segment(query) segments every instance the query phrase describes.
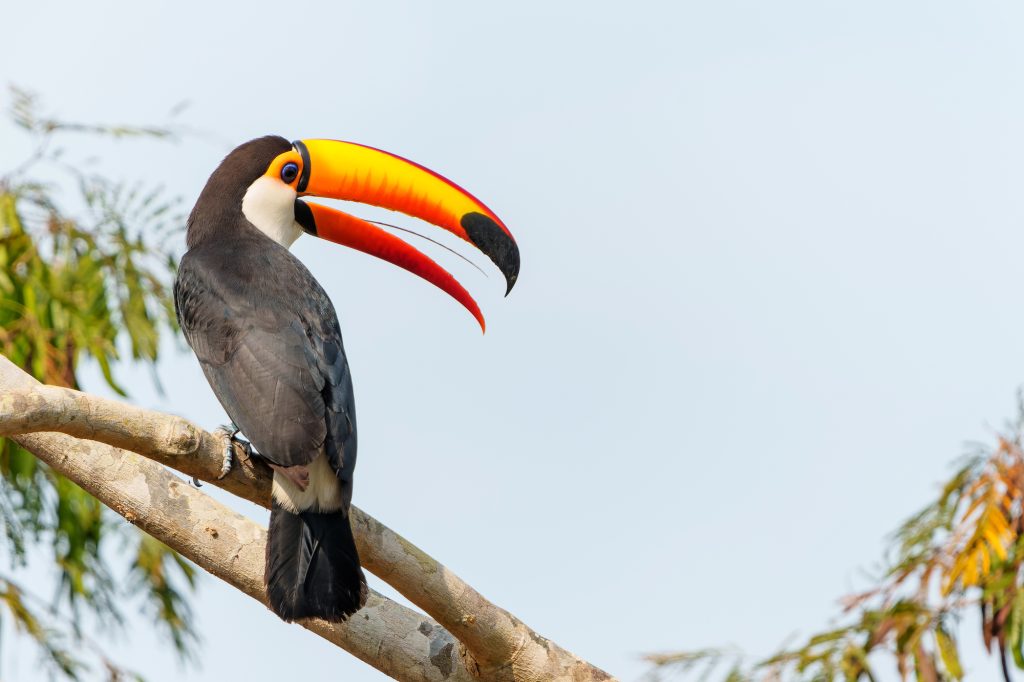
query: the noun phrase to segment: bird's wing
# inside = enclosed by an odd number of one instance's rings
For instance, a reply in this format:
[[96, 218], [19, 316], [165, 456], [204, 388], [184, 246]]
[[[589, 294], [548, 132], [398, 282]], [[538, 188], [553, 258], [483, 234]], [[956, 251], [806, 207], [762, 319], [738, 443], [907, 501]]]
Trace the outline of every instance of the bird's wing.
[[307, 465], [325, 448], [339, 474], [355, 462], [355, 417], [351, 382], [334, 309], [311, 275], [301, 295], [287, 291], [277, 299], [253, 296], [230, 286], [230, 277], [210, 278], [208, 268], [196, 267], [194, 259], [184, 258], [174, 288], [179, 323], [208, 380], [227, 413], [264, 458], [281, 466]]

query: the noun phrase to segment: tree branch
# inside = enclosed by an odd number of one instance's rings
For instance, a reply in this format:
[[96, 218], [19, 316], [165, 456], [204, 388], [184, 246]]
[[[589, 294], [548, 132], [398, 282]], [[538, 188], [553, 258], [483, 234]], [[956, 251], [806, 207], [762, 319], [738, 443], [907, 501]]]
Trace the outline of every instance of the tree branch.
[[[266, 604], [263, 571], [266, 532], [263, 528], [205, 495], [161, 467], [130, 452], [60, 434], [42, 433], [17, 436], [17, 442], [135, 525], [242, 592]], [[453, 638], [437, 624], [374, 592], [363, 611], [347, 625], [334, 625], [318, 620], [304, 621], [300, 624], [396, 679], [438, 682], [456, 680], [467, 682], [473, 679], [455, 654]], [[436, 650], [440, 655], [433, 657], [429, 654]]]
[[[184, 419], [63, 388], [42, 386], [0, 355], [0, 435], [8, 435], [129, 520], [242, 591], [263, 601], [263, 529], [181, 482], [167, 471], [133, 453], [204, 480], [265, 507], [270, 505], [270, 471], [262, 462], [239, 455], [229, 476], [217, 481], [225, 441]], [[505, 610], [492, 604], [464, 581], [420, 549], [372, 517], [352, 507], [353, 530], [363, 565], [437, 620], [437, 624], [377, 594], [349, 625], [333, 626], [317, 621], [302, 624], [386, 673], [402, 680], [464, 680], [474, 676], [487, 680], [525, 682], [563, 679], [581, 681], [611, 679], [609, 675], [534, 632]], [[67, 435], [42, 434], [38, 431], [58, 431]], [[105, 446], [74, 439], [97, 440]]]

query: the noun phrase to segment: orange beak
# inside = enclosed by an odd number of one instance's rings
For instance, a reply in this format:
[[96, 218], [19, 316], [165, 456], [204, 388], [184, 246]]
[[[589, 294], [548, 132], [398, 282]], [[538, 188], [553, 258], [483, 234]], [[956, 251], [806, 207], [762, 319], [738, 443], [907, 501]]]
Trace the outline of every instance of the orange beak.
[[[505, 276], [508, 294], [516, 282], [520, 264], [518, 247], [505, 224], [480, 201], [451, 181], [411, 161], [377, 149], [353, 143], [331, 140], [306, 140], [293, 142], [293, 150], [280, 155], [270, 166], [267, 174], [278, 174], [285, 164], [296, 163], [299, 171], [292, 184], [299, 194], [352, 201], [401, 212], [445, 229], [473, 245], [491, 259]], [[469, 310], [484, 329], [485, 322], [476, 302], [453, 276], [424, 254], [397, 237], [375, 225], [338, 210], [296, 200], [296, 220], [307, 232], [377, 257], [412, 272], [443, 290]]]

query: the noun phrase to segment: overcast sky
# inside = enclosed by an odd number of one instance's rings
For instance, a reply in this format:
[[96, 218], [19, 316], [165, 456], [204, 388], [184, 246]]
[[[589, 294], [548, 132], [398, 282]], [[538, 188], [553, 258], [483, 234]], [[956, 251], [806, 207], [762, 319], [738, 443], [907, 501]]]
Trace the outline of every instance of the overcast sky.
[[[302, 238], [293, 249], [325, 286], [340, 315], [359, 405], [360, 457], [354, 500], [542, 633], [626, 680], [640, 676], [642, 651], [734, 644], [759, 655], [826, 624], [840, 596], [865, 584], [862, 571], [877, 564], [887, 531], [929, 499], [968, 439], [986, 439], [1011, 411], [1024, 375], [1020, 258], [1024, 244], [1024, 41], [1024, 8], [1013, 2], [883, 2], [471, 3], [62, 3], [37, 0], [4, 7], [0, 80], [35, 90], [63, 117], [88, 121], [161, 123], [175, 103], [190, 102], [178, 122], [203, 132], [177, 144], [80, 142], [79, 156], [97, 155], [112, 177], [162, 183], [190, 207], [209, 174], [232, 146], [261, 134], [349, 139], [394, 151], [447, 175], [480, 197], [510, 226], [523, 252], [520, 282], [507, 300], [497, 271], [485, 278], [440, 252], [481, 303], [490, 326], [484, 336], [458, 304], [405, 272], [342, 248]], [[191, 680], [305, 679], [329, 669], [333, 679], [383, 680], [375, 671], [207, 576], [195, 605], [206, 647]], [[139, 404], [178, 413], [211, 428], [225, 419], [192, 354], [169, 345], [158, 370], [168, 395], [157, 397], [144, 371], [120, 370]], [[139, 620], [115, 656], [158, 682], [181, 679], [181, 668]], [[11, 682], [37, 679], [35, 652], [4, 643], [2, 671]], [[0, 128], [0, 161], [6, 169], [28, 149], [6, 121]], [[975, 623], [963, 631], [972, 679], [987, 679]], [[85, 388], [103, 392], [93, 371]], [[266, 512], [241, 505], [263, 524]]]

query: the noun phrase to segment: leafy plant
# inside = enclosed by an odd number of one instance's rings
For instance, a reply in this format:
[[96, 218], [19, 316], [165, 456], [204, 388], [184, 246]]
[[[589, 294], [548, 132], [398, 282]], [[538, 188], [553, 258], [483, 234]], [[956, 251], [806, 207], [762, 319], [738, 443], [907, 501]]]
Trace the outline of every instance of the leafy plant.
[[893, 668], [904, 681], [912, 675], [921, 682], [960, 680], [964, 677], [959, 645], [954, 634], [961, 616], [971, 609], [981, 614], [982, 638], [989, 653], [998, 656], [1005, 681], [1010, 682], [1010, 664], [1024, 671], [1024, 432], [1024, 400], [1019, 400], [1017, 420], [996, 437], [994, 446], [976, 446], [944, 484], [935, 500], [897, 529], [891, 538], [888, 567], [870, 590], [844, 598], [838, 627], [811, 636], [803, 645], [786, 649], [765, 660], [749, 662], [739, 653], [717, 650], [650, 655], [653, 679], [669, 673], [735, 682], [770, 682], [787, 679], [814, 682], [876, 680], [879, 667]]
[[[83, 357], [96, 361], [110, 387], [124, 395], [125, 390], [115, 379], [114, 366], [127, 357], [153, 366], [158, 358], [161, 334], [176, 327], [170, 285], [176, 264], [169, 246], [184, 223], [176, 201], [167, 199], [162, 189], [118, 182], [68, 163], [59, 142], [74, 134], [172, 139], [171, 129], [67, 123], [43, 115], [36, 96], [12, 87], [10, 113], [14, 124], [32, 140], [32, 154], [0, 177], [0, 352], [44, 383], [78, 388], [78, 369]], [[51, 673], [73, 679], [97, 672], [113, 680], [127, 675], [82, 634], [83, 613], [108, 627], [122, 625], [125, 600], [138, 597], [181, 656], [188, 657], [196, 641], [186, 596], [195, 579], [194, 568], [178, 555], [130, 526], [119, 522], [93, 498], [9, 440], [0, 440], [0, 515], [3, 521], [3, 544], [11, 572], [26, 568], [32, 557], [49, 554], [60, 575], [55, 598], [49, 602], [28, 596], [9, 576], [0, 576], [0, 603], [5, 609], [3, 617], [36, 642]], [[99, 661], [91, 667], [81, 660], [82, 652]]]

